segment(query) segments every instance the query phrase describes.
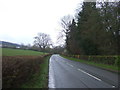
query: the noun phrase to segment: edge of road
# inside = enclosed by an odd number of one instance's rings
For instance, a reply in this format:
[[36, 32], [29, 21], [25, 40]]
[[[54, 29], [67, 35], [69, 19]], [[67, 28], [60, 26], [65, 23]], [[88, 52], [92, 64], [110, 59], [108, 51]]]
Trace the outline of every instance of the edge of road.
[[51, 63], [51, 59], [52, 55], [49, 60], [49, 73], [48, 77], [49, 75], [48, 82], [48, 88], [55, 88], [55, 86], [54, 75], [52, 66], [50, 65]]

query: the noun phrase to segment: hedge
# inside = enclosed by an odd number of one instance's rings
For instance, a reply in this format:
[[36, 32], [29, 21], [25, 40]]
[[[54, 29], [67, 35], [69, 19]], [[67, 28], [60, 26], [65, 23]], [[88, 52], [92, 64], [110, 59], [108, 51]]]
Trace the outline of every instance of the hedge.
[[41, 56], [3, 56], [2, 59], [2, 87], [5, 88], [17, 88], [21, 86], [22, 84], [30, 79], [32, 75], [39, 71], [40, 69], [39, 70], [40, 65], [43, 61], [46, 56], [47, 56], [49, 55], [45, 55]]
[[105, 56], [95, 55], [89, 55], [91, 56], [85, 55], [64, 55], [67, 56], [80, 59], [90, 61], [97, 63], [107, 64], [110, 65], [120, 66], [120, 56], [116, 55], [112, 56], [114, 55]]

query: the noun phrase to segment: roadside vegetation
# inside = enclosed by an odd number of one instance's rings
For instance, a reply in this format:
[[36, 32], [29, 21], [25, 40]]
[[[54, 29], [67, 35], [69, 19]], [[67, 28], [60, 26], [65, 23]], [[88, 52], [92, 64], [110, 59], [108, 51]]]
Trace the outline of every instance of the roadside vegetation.
[[[94, 59], [92, 59], [91, 60], [89, 59], [88, 61], [87, 59], [81, 59], [80, 58], [79, 59], [74, 57], [70, 57], [70, 56], [64, 56], [63, 54], [62, 57], [63, 57], [70, 60], [77, 61], [77, 62], [85, 63], [85, 64], [93, 65], [94, 66], [102, 68], [103, 69], [109, 70], [114, 72], [119, 72], [120, 73], [120, 69], [119, 68], [120, 68], [120, 65], [119, 65], [120, 63], [118, 63], [118, 60], [120, 59], [120, 57], [114, 56], [115, 59], [114, 60], [110, 60], [113, 61], [116, 60], [116, 62], [113, 63], [113, 62], [112, 63], [107, 61], [110, 61], [109, 59], [112, 58], [113, 59], [112, 57], [107, 58], [107, 56], [106, 57], [105, 56], [100, 56], [103, 57], [103, 60], [100, 57], [99, 60], [96, 59], [94, 60]], [[107, 62], [105, 61], [105, 58], [106, 58]], [[94, 56], [95, 57], [95, 56]], [[102, 62], [103, 61], [103, 62]], [[105, 62], [106, 62], [106, 63]]]
[[43, 62], [38, 69], [39, 70], [36, 74], [32, 75], [32, 78], [28, 81], [30, 82], [26, 82], [25, 84], [23, 84], [21, 88], [48, 88], [48, 74], [49, 70], [48, 72], [49, 68], [49, 60], [50, 56], [47, 56], [44, 60]]
[[[30, 88], [36, 88], [40, 87], [43, 88], [47, 87], [48, 71], [48, 62], [50, 54], [46, 54], [41, 52], [38, 52], [29, 50], [25, 50], [9, 49], [5, 49], [4, 47], [3, 51], [4, 55], [3, 53], [2, 60], [2, 87], [5, 88], [27, 88], [25, 87]], [[32, 82], [32, 84], [28, 84], [30, 83]], [[8, 50], [9, 52], [9, 53], [7, 52]], [[39, 81], [38, 79], [39, 77]], [[37, 86], [38, 85], [40, 86]]]
[[2, 56], [2, 48], [0, 48], [0, 56]]

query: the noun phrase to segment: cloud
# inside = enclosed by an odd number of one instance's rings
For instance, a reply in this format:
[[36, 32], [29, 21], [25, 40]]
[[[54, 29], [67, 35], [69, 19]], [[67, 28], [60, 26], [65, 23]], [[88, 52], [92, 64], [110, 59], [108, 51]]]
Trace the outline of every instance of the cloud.
[[55, 43], [57, 38], [59, 27], [60, 27], [58, 22], [61, 20], [59, 19], [65, 15], [71, 14], [74, 15], [75, 11], [75, 10], [77, 6], [80, 1], [81, 0], [74, 0], [74, 3], [73, 0], [1, 0], [0, 3], [0, 31], [1, 29], [0, 36], [0, 40], [12, 41], [20, 43], [22, 42], [26, 44], [28, 43], [32, 43], [33, 41], [33, 37], [39, 32], [43, 32], [49, 34], [50, 34], [51, 37], [54, 43]]

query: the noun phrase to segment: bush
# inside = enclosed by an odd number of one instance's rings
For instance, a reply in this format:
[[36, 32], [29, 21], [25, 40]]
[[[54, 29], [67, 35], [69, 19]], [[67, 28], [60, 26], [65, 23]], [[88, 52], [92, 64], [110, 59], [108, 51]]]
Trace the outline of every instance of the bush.
[[90, 55], [89, 60], [97, 63], [107, 64], [110, 65], [114, 65], [115, 63], [115, 61], [116, 57], [114, 56], [91, 56]]
[[39, 71], [40, 64], [43, 62], [44, 58], [45, 57], [49, 55], [44, 55], [42, 56], [3, 56], [2, 61], [2, 87], [5, 88], [16, 88], [21, 86], [22, 84], [30, 79], [32, 75], [33, 74]]
[[116, 56], [115, 65], [120, 67], [120, 56]]
[[93, 55], [89, 56], [85, 55], [66, 55], [68, 56], [80, 59], [90, 61], [97, 63], [99, 63], [111, 65], [120, 66], [120, 56], [105, 56], [95, 55], [97, 56]]

